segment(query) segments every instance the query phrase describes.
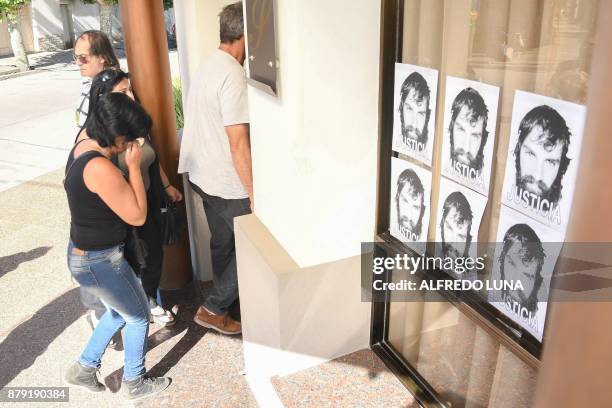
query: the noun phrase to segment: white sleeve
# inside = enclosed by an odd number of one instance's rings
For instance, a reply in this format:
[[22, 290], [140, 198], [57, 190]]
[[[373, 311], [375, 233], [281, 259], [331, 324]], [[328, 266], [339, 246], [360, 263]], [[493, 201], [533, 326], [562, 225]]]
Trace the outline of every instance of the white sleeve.
[[223, 83], [219, 95], [219, 101], [222, 120], [224, 126], [249, 123], [248, 96], [246, 78], [244, 73], [237, 70], [232, 70]]

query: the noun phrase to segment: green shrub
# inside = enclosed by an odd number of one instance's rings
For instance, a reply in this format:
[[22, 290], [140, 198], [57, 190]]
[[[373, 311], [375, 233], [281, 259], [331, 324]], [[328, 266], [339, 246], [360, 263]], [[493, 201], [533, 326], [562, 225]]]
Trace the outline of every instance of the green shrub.
[[184, 126], [183, 105], [182, 100], [182, 96], [181, 81], [179, 77], [175, 77], [172, 81], [173, 92], [177, 129], [182, 129]]

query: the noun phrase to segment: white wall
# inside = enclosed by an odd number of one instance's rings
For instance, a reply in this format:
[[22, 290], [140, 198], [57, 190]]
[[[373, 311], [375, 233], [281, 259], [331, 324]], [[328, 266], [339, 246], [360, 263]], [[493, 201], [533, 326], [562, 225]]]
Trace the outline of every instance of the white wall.
[[301, 269], [254, 214], [235, 218], [235, 230], [239, 288], [241, 305], [243, 350], [246, 378], [260, 406], [264, 407], [281, 406], [270, 382], [270, 377], [287, 375], [354, 351], [368, 348], [371, 304], [361, 301], [361, 283], [359, 277], [361, 257], [357, 256]]
[[256, 214], [300, 266], [308, 266], [349, 257], [360, 253], [360, 241], [371, 241], [374, 235], [377, 158], [380, 41], [380, 2], [368, 0], [305, 1], [286, 0], [275, 2], [276, 11], [280, 98], [274, 98], [254, 88], [249, 89], [255, 201]]
[[[75, 0], [71, 5], [75, 38], [77, 37], [87, 30], [100, 30], [100, 12], [99, 5], [95, 4], [84, 4], [79, 0]], [[122, 37], [122, 28], [120, 11], [120, 7], [116, 5], [117, 6], [113, 6], [112, 19], [112, 24], [113, 38], [119, 41]]]
[[[249, 96], [256, 214], [301, 267], [308, 266], [354, 256], [360, 252], [360, 241], [372, 241], [374, 234], [378, 121], [380, 4], [369, 0], [307, 1], [286, 0], [275, 3], [276, 11], [280, 98], [275, 98], [249, 86]], [[218, 13], [222, 6], [232, 1], [209, 1], [183, 0], [175, 6], [180, 67], [185, 98], [188, 92], [189, 78], [204, 57], [218, 45]], [[197, 197], [193, 203], [192, 231], [205, 236]], [[199, 248], [207, 244], [198, 240]]]
[[99, 6], [96, 4], [85, 4], [78, 0], [77, 0], [72, 3], [73, 28], [74, 28], [75, 37], [77, 37], [87, 30], [100, 30], [99, 11]]
[[50, 36], [62, 36], [63, 30], [59, 2], [56, 0], [32, 0], [32, 9], [34, 40], [34, 45], [36, 50], [39, 51], [39, 39]]
[[[32, 24], [32, 13], [31, 4], [28, 4], [22, 11], [20, 15], [20, 25], [22, 37], [26, 51], [27, 52], [34, 51], [34, 44]], [[3, 19], [0, 23], [0, 56], [12, 55], [13, 52], [10, 41], [10, 36], [8, 30], [8, 25], [6, 19]]]

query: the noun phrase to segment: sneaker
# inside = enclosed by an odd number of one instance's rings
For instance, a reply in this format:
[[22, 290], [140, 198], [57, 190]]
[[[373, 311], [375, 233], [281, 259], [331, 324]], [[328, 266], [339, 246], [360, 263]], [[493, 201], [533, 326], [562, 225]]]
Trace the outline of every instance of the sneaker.
[[135, 379], [127, 381], [126, 380], [122, 381], [121, 391], [127, 399], [133, 400], [151, 396], [160, 392], [167, 388], [171, 384], [171, 379], [168, 377], [150, 377], [146, 375], [143, 375]]
[[100, 392], [105, 391], [106, 387], [101, 383], [99, 381], [97, 377], [97, 368], [90, 367], [83, 365], [76, 361], [68, 370], [65, 376], [65, 381], [69, 384], [82, 387], [91, 392]]
[[172, 313], [164, 309], [160, 306], [153, 300], [149, 298], [150, 316], [150, 323], [156, 323], [164, 327], [172, 326], [176, 323], [175, 319]]
[[194, 318], [194, 322], [204, 327], [215, 330], [223, 334], [232, 335], [236, 335], [241, 333], [241, 323], [238, 322], [231, 318], [227, 312], [221, 315], [217, 315], [210, 313], [207, 309], [202, 306], [200, 306]]

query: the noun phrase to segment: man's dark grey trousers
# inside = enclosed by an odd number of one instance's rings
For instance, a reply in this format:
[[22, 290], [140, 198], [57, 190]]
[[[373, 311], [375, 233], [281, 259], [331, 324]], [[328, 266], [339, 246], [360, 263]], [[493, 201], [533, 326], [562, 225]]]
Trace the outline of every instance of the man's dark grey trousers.
[[224, 314], [238, 298], [238, 289], [234, 231], [234, 218], [243, 215], [250, 214], [250, 199], [227, 199], [207, 194], [190, 181], [191, 188], [202, 198], [205, 212], [211, 234], [210, 248], [212, 261], [213, 287], [203, 304], [206, 309], [215, 314]]

